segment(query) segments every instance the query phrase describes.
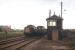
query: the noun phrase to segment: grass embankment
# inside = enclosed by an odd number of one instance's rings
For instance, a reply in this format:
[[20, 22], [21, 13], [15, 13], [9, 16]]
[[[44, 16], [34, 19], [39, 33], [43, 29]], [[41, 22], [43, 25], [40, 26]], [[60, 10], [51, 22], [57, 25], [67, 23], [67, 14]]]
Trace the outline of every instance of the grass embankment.
[[0, 40], [3, 40], [7, 38], [7, 39], [20, 36], [23, 36], [23, 32], [8, 32], [7, 34], [4, 32], [0, 32]]
[[75, 50], [75, 30], [71, 30], [67, 31], [68, 33], [68, 38], [64, 39], [62, 42], [63, 44], [70, 47], [71, 48], [73, 48], [70, 50]]

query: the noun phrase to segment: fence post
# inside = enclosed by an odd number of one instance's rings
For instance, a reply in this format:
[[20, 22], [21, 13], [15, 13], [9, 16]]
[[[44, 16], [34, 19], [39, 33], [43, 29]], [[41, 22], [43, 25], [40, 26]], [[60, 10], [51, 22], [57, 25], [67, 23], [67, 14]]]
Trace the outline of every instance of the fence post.
[[8, 36], [7, 35], [7, 31], [5, 31], [5, 37], [6, 35], [5, 39], [7, 40]]

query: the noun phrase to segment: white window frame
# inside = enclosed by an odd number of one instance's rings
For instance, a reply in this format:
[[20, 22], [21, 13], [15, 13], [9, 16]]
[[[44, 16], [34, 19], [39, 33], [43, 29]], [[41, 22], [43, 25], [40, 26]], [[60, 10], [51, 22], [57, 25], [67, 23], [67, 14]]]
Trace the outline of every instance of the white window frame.
[[56, 26], [56, 20], [51, 20], [49, 21], [48, 22], [48, 26]]

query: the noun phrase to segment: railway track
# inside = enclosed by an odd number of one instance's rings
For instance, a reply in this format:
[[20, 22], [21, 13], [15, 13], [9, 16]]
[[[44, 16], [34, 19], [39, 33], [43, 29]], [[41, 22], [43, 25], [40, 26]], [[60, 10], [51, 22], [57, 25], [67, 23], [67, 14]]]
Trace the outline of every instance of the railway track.
[[30, 45], [36, 41], [40, 40], [38, 39], [40, 38], [36, 39], [33, 39], [29, 41], [28, 41], [23, 45], [15, 49], [16, 50], [23, 50], [21, 49]]
[[5, 40], [0, 41], [0, 45], [6, 44], [12, 42], [24, 39], [25, 36], [20, 36], [22, 37], [17, 37]]
[[27, 38], [19, 41], [14, 42], [4, 45], [0, 46], [0, 50], [18, 50], [22, 47], [27, 45], [27, 44], [31, 43], [36, 40], [40, 38]]

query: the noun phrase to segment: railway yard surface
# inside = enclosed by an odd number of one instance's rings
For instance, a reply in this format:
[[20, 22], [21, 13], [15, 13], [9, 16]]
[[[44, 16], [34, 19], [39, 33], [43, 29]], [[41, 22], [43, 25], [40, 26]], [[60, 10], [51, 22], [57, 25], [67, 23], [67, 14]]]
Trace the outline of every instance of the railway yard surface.
[[0, 50], [70, 50], [70, 48], [66, 46], [64, 46], [61, 42], [57, 41], [51, 41], [46, 39], [45, 37], [41, 38], [24, 38], [26, 37], [22, 38], [22, 37], [18, 39], [20, 40], [15, 40], [11, 41], [10, 39], [10, 42], [5, 42], [7, 43], [0, 44]]
[[50, 41], [45, 38], [43, 38], [33, 43], [26, 47], [24, 47], [20, 50], [72, 50], [67, 46], [63, 46], [65, 45], [61, 44], [62, 43], [57, 41], [53, 42], [55, 41]]

